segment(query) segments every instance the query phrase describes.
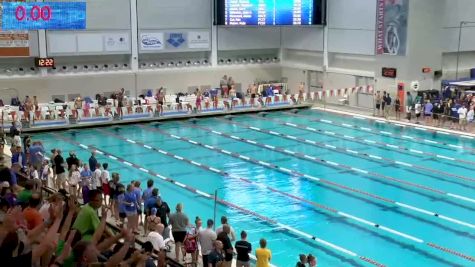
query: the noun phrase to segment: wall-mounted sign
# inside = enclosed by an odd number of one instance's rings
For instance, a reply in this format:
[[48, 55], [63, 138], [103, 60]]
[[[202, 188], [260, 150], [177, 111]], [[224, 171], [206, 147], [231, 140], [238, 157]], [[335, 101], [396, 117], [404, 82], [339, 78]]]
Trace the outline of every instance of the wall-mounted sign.
[[164, 49], [165, 44], [164, 43], [164, 33], [160, 32], [158, 33], [141, 33], [139, 41], [141, 50], [160, 50]]
[[383, 77], [392, 78], [396, 78], [397, 76], [397, 69], [395, 68], [382, 68], [382, 75]]
[[210, 47], [210, 33], [207, 31], [204, 31], [200, 32], [188, 32], [188, 48], [195, 49], [209, 49]]

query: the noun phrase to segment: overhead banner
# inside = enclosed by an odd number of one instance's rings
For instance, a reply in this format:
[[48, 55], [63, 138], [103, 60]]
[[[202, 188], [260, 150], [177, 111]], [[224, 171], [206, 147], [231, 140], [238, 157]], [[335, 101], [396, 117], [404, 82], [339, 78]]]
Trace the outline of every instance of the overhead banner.
[[409, 4], [409, 0], [377, 0], [376, 47], [376, 54], [378, 55], [387, 54], [385, 55], [405, 56], [407, 48], [407, 37]]
[[139, 41], [141, 50], [163, 50], [165, 45], [164, 40], [164, 34], [165, 33], [162, 32], [158, 33], [141, 33]]
[[210, 47], [210, 35], [209, 31], [202, 31], [198, 32], [188, 32], [188, 48], [193, 49], [209, 49]]

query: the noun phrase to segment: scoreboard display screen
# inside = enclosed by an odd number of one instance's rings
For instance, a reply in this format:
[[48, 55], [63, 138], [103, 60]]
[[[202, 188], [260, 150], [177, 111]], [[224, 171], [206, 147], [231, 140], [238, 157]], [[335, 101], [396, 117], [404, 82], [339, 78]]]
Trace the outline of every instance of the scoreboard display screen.
[[234, 26], [268, 26], [291, 25], [315, 25], [324, 24], [325, 20], [325, 13], [324, 0], [218, 0], [217, 7], [217, 17], [219, 25]]
[[1, 2], [1, 18], [2, 22], [0, 30], [39, 30], [43, 29], [50, 30], [77, 30], [86, 28], [86, 2]]

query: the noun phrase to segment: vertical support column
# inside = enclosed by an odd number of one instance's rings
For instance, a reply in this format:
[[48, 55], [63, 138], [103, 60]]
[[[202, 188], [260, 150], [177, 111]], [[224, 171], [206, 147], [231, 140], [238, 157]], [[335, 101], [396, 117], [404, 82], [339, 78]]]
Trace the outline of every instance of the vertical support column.
[[324, 33], [323, 42], [323, 65], [322, 67], [323, 71], [323, 75], [322, 88], [323, 90], [326, 86], [326, 83], [328, 79], [328, 74], [329, 62], [328, 43], [328, 27], [326, 24], [323, 28]]
[[[39, 57], [45, 57], [49, 56], [47, 54], [46, 35], [46, 31], [44, 30], [38, 30], [38, 43], [39, 53]], [[40, 71], [40, 76], [44, 77], [47, 76], [47, 69], [45, 68], [41, 68]]]
[[218, 32], [216, 8], [215, 6], [216, 4], [215, 0], [210, 0], [211, 10], [213, 15], [211, 29], [211, 46], [210, 65], [214, 67], [218, 65]]
[[137, 72], [139, 71], [138, 56], [138, 31], [137, 8], [137, 0], [130, 0], [130, 17], [131, 33], [130, 31], [131, 36], [130, 41], [131, 39], [131, 49], [130, 66], [132, 71], [135, 75], [134, 76], [134, 86], [135, 96], [137, 96]]

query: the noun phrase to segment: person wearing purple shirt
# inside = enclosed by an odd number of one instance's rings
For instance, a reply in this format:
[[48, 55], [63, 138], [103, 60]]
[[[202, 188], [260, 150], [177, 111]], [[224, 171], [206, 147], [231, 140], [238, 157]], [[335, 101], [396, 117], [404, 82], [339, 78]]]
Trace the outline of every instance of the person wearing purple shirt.
[[430, 125], [428, 124], [431, 123], [432, 116], [433, 112], [433, 104], [429, 101], [431, 100], [427, 100], [424, 106], [424, 117], [426, 125]]
[[81, 178], [81, 185], [82, 191], [83, 201], [85, 204], [89, 202], [88, 193], [90, 188], [92, 173], [89, 169], [87, 164], [83, 164], [83, 169], [80, 174]]
[[36, 167], [37, 170], [40, 170], [44, 158], [45, 152], [45, 150], [41, 142], [37, 141], [33, 142], [29, 150], [30, 152], [30, 161], [33, 166]]

